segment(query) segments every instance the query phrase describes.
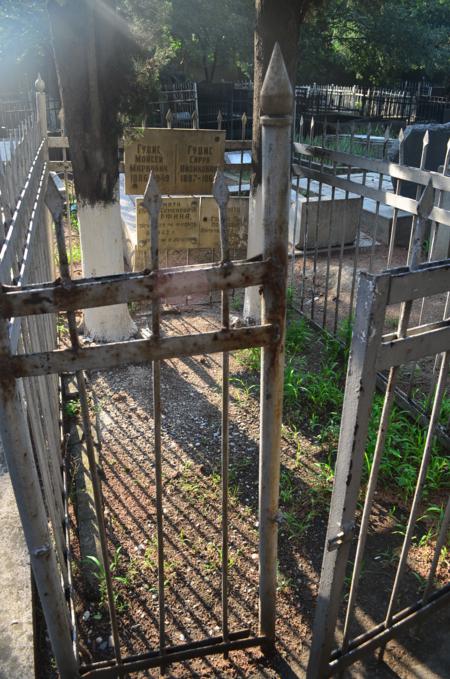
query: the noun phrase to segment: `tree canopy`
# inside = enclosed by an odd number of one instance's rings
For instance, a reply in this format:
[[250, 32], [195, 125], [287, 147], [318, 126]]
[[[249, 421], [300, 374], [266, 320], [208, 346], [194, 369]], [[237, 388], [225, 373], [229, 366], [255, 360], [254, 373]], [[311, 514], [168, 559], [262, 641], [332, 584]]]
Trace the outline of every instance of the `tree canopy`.
[[[359, 83], [367, 85], [394, 85], [404, 79], [418, 80], [423, 77], [448, 86], [450, 82], [450, 0], [323, 0], [310, 3], [311, 7], [300, 33], [297, 82]], [[255, 0], [114, 0], [115, 7], [129, 25], [136, 42], [134, 81], [131, 91], [130, 106], [139, 109], [145, 100], [156, 99], [160, 80], [185, 79], [215, 81], [253, 78], [253, 33], [255, 17]], [[0, 54], [3, 73], [12, 73], [16, 64], [28, 73], [28, 82], [34, 80], [38, 68], [45, 71], [43, 64], [50, 59], [46, 0], [3, 0], [0, 6]]]

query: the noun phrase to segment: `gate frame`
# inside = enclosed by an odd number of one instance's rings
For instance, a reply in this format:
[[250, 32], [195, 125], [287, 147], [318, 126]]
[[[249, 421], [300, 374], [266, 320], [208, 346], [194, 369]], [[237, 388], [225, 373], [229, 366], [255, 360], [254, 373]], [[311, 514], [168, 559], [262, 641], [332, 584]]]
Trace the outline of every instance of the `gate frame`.
[[[450, 261], [421, 264], [415, 270], [405, 267], [375, 275], [364, 272], [360, 274], [354, 329], [349, 360], [333, 489], [307, 675], [308, 679], [322, 679], [339, 672], [375, 647], [382, 646], [401, 630], [450, 601], [450, 585], [445, 586], [431, 596], [423, 596], [422, 600], [394, 615], [393, 606], [404, 569], [417, 513], [418, 502], [426, 473], [429, 449], [435, 431], [448, 368], [448, 350], [450, 346], [450, 318], [406, 330], [410, 307], [414, 300], [450, 291]], [[405, 362], [443, 353], [443, 358], [422, 463], [412, 504], [407, 532], [386, 618], [382, 624], [350, 641], [344, 636], [343, 647], [332, 652], [334, 637], [352, 539], [355, 531], [355, 517], [361, 481], [368, 425], [376, 383], [377, 371], [390, 369], [390, 374]], [[389, 305], [401, 303], [404, 309], [397, 333], [382, 334], [386, 310]], [[358, 549], [365, 541], [377, 474], [377, 466], [374, 460], [372, 486], [367, 492], [365, 510], [358, 539]], [[393, 390], [388, 388], [377, 443], [378, 455], [382, 454]], [[356, 560], [351, 592], [352, 604], [360, 575]], [[440, 531], [444, 533], [450, 517], [448, 508]], [[428, 595], [434, 576], [436, 564], [430, 569]]]
[[[61, 679], [74, 679], [81, 673], [85, 677], [123, 677], [127, 673], [159, 666], [162, 673], [171, 662], [255, 646], [271, 651], [275, 641], [275, 609], [277, 566], [278, 489], [279, 482], [283, 381], [283, 349], [285, 324], [288, 247], [287, 243], [290, 181], [290, 136], [293, 93], [280, 48], [276, 43], [261, 92], [263, 136], [263, 211], [264, 251], [262, 256], [249, 261], [230, 262], [224, 203], [218, 190], [222, 251], [222, 262], [213, 264], [158, 269], [158, 223], [161, 201], [154, 178], [150, 175], [144, 201], [149, 212], [152, 231], [152, 270], [71, 281], [64, 235], [63, 202], [52, 180], [48, 180], [46, 202], [55, 223], [61, 277], [54, 282], [21, 286], [2, 286], [0, 290], [0, 424], [7, 462], [20, 513], [34, 573]], [[153, 364], [156, 487], [161, 483], [161, 460], [158, 401], [160, 361], [169, 358], [227, 351], [262, 346], [260, 419], [261, 423], [259, 485], [259, 588], [260, 628], [258, 636], [251, 637], [249, 629], [229, 633], [226, 611], [224, 607], [222, 636], [169, 648], [165, 644], [164, 616], [163, 537], [162, 497], [158, 494], [159, 631], [160, 639], [159, 650], [138, 656], [122, 657], [115, 608], [100, 484], [92, 439], [84, 370], [105, 370], [125, 364]], [[45, 507], [38, 494], [39, 482], [17, 384], [17, 379], [76, 371], [83, 427], [86, 439], [105, 573], [115, 656], [113, 661], [102, 661], [80, 668], [74, 649], [74, 636], [52, 535], [48, 527]], [[152, 301], [152, 334], [150, 338], [83, 347], [79, 344], [74, 310], [115, 304], [119, 302]], [[221, 290], [223, 303], [222, 330], [185, 336], [160, 337], [160, 299], [187, 289], [191, 292]], [[12, 355], [9, 337], [9, 321], [14, 318], [61, 312], [67, 312], [71, 348]], [[263, 322], [257, 326], [235, 329], [229, 327], [228, 290], [260, 284], [263, 300]], [[225, 386], [223, 394], [222, 442], [223, 498], [227, 499], [228, 419], [228, 390]], [[223, 582], [223, 602], [227, 605], [226, 570]], [[224, 386], [227, 379], [227, 361], [224, 361]], [[216, 175], [215, 188], [222, 179]]]

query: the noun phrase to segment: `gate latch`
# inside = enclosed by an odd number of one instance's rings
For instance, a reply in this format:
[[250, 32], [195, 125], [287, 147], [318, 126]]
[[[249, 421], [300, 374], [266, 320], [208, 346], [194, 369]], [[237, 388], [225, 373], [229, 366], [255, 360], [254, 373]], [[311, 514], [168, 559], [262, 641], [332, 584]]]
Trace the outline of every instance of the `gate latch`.
[[340, 531], [332, 538], [328, 539], [328, 551], [333, 551], [339, 548], [342, 544], [346, 542], [352, 538], [355, 525], [354, 521], [344, 525]]

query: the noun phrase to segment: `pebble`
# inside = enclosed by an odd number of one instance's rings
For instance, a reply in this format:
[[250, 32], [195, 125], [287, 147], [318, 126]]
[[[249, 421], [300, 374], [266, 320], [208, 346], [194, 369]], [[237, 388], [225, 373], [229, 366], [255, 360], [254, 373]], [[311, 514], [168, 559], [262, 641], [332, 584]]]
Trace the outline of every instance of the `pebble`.
[[88, 619], [89, 620], [91, 614], [89, 610], [87, 610], [83, 613], [82, 618], [85, 623]]
[[179, 634], [179, 638], [181, 641], [185, 641], [185, 635], [181, 633]]
[[96, 645], [99, 646], [103, 641], [102, 637], [97, 637], [95, 640]]

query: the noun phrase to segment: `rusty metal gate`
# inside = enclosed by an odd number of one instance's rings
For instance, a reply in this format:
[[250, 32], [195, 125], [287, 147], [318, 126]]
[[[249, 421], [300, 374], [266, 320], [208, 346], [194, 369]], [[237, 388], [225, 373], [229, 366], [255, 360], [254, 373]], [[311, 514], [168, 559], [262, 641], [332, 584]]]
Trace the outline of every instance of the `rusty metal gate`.
[[[0, 418], [3, 443], [31, 559], [32, 568], [61, 678], [88, 677], [121, 677], [153, 667], [164, 669], [172, 662], [254, 646], [269, 647], [274, 643], [277, 563], [277, 524], [287, 257], [287, 235], [292, 92], [278, 45], [268, 69], [262, 95], [262, 124], [264, 253], [251, 261], [230, 261], [226, 216], [228, 192], [223, 176], [218, 172], [212, 189], [218, 204], [222, 252], [221, 263], [160, 269], [158, 258], [158, 222], [161, 199], [155, 179], [150, 175], [143, 203], [149, 212], [151, 228], [151, 270], [96, 278], [71, 280], [62, 221], [64, 204], [52, 180], [48, 180], [46, 202], [55, 223], [61, 277], [54, 282], [2, 287], [0, 294]], [[164, 359], [223, 352], [221, 469], [222, 505], [222, 635], [178, 646], [167, 647], [165, 629], [164, 537], [160, 389], [160, 364]], [[152, 364], [153, 376], [154, 458], [155, 464], [159, 624], [159, 649], [128, 658], [122, 654], [104, 516], [101, 485], [96, 464], [84, 370], [105, 370], [127, 364]], [[39, 487], [38, 467], [35, 462], [20, 388], [22, 381], [75, 372], [92, 483], [114, 647], [114, 659], [80, 666], [69, 581], [61, 575], [71, 568], [67, 552], [57, 549], [58, 523], [51, 529]], [[228, 620], [228, 461], [229, 351], [250, 347], [262, 347], [261, 384], [261, 425], [259, 479], [259, 633], [254, 637], [249, 630], [231, 629]], [[77, 332], [75, 316], [76, 310], [135, 301], [152, 303], [152, 337], [94, 346], [81, 346]], [[160, 335], [160, 298], [213, 290], [222, 291], [222, 328], [216, 332], [166, 337]], [[67, 314], [71, 348], [11, 351], [10, 330], [14, 318], [42, 318], [61, 312]], [[263, 301], [262, 324], [251, 327], [230, 328], [229, 290], [261, 285]]]
[[[450, 583], [435, 589], [434, 580], [441, 551], [445, 543], [450, 521], [450, 498], [442, 518], [431, 563], [422, 597], [401, 610], [397, 610], [400, 588], [404, 576], [432, 451], [432, 444], [448, 379], [450, 338], [450, 264], [448, 260], [415, 266], [397, 269], [377, 275], [362, 273], [360, 277], [354, 331], [349, 362], [333, 491], [321, 575], [308, 671], [309, 679], [321, 679], [339, 672], [378, 647], [384, 648], [388, 641], [409, 626], [443, 606], [450, 604]], [[428, 429], [404, 538], [384, 620], [355, 638], [351, 638], [351, 626], [354, 620], [357, 592], [361, 577], [369, 525], [394, 397], [395, 387], [401, 365], [427, 356], [436, 358], [437, 375]], [[356, 530], [355, 522], [361, 483], [368, 426], [378, 371], [388, 371], [387, 385], [370, 475], [365, 494], [347, 604], [337, 646], [333, 651], [337, 631], [351, 546]], [[428, 300], [431, 296], [446, 293], [448, 299], [443, 321], [408, 328], [413, 300]], [[401, 305], [399, 325], [395, 333], [383, 334], [386, 310], [390, 305]]]

